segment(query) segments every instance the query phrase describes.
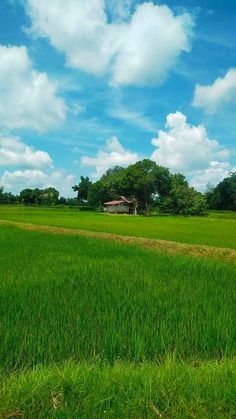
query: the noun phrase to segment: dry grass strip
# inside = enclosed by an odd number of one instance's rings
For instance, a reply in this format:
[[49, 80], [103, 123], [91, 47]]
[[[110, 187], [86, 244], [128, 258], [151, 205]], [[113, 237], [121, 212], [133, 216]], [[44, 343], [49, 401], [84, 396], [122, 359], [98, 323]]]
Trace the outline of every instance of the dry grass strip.
[[236, 263], [236, 250], [232, 249], [201, 245], [196, 245], [165, 240], [151, 239], [140, 237], [127, 236], [110, 233], [98, 232], [93, 231], [49, 226], [18, 222], [0, 219], [0, 225], [12, 225], [28, 231], [35, 231], [46, 232], [51, 234], [74, 235], [106, 239], [125, 244], [132, 244], [137, 245], [154, 250], [162, 251], [173, 254], [179, 253], [199, 257], [203, 257], [220, 259], [231, 262]]

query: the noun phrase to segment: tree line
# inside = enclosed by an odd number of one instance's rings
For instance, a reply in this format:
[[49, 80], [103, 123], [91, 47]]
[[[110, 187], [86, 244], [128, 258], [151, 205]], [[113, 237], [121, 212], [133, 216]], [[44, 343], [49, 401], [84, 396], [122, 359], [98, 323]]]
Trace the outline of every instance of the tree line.
[[204, 213], [207, 208], [219, 210], [236, 210], [236, 173], [232, 174], [221, 182], [215, 187], [208, 187], [207, 192], [203, 194], [190, 187], [184, 175], [177, 173], [173, 174], [166, 168], [158, 165], [149, 159], [145, 159], [125, 168], [117, 166], [108, 170], [100, 179], [95, 182], [90, 181], [88, 177], [81, 176], [79, 183], [72, 188], [77, 195], [77, 198], [67, 198], [59, 197], [59, 193], [55, 188], [37, 189], [23, 189], [18, 196], [5, 192], [3, 187], [0, 188], [0, 204], [48, 205], [60, 205], [79, 206], [83, 209], [103, 209], [103, 203], [111, 200], [116, 199], [120, 196], [131, 196], [136, 198], [138, 202], [138, 209], [140, 213], [149, 213], [152, 207], [158, 208], [161, 213], [179, 214], [188, 215], [200, 215]]

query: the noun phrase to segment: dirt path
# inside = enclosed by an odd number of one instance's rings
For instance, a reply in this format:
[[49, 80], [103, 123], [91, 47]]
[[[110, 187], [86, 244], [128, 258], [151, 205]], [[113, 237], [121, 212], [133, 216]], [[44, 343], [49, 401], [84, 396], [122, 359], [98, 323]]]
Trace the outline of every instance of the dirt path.
[[93, 231], [49, 226], [24, 223], [0, 219], [0, 225], [10, 225], [29, 231], [37, 231], [46, 232], [52, 234], [57, 234], [76, 235], [88, 237], [92, 237], [106, 239], [121, 243], [138, 245], [143, 247], [166, 252], [173, 254], [179, 253], [199, 257], [215, 258], [236, 263], [236, 250], [225, 248], [221, 248], [202, 245], [196, 245], [164, 240], [143, 238], [139, 237], [127, 236], [110, 233], [97, 232]]

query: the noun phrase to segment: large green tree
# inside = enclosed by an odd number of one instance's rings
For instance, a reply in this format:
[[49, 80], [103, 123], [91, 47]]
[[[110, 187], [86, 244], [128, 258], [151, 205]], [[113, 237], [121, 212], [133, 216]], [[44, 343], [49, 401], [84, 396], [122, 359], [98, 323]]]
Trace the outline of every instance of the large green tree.
[[85, 200], [86, 202], [88, 201], [88, 197], [89, 189], [92, 183], [89, 179], [89, 177], [86, 177], [82, 176], [81, 175], [79, 184], [72, 187], [72, 188], [76, 193], [77, 191], [77, 197], [78, 201], [82, 204]]
[[33, 189], [31, 189], [27, 188], [21, 191], [19, 197], [20, 202], [26, 205], [54, 205], [58, 203], [59, 193], [55, 188], [50, 187], [43, 190], [37, 188]]
[[160, 204], [160, 210], [167, 213], [189, 215], [201, 215], [205, 211], [207, 206], [205, 197], [199, 192], [198, 192], [193, 188], [189, 186], [187, 181], [185, 177], [181, 174], [172, 174], [171, 177], [171, 181], [169, 193], [161, 198], [159, 202]]
[[116, 167], [110, 169], [102, 176], [100, 180], [97, 181], [90, 186], [88, 196], [88, 200], [90, 205], [98, 207], [102, 207], [104, 202], [118, 198], [121, 195], [126, 195], [127, 191], [124, 185], [124, 180], [126, 169], [118, 166], [114, 166]]
[[224, 179], [214, 188], [209, 189], [206, 193], [206, 197], [208, 202], [208, 204], [211, 209], [222, 210], [236, 210], [236, 173], [232, 173], [230, 176]]
[[13, 204], [17, 202], [17, 196], [15, 196], [10, 192], [4, 192], [4, 186], [0, 187], [0, 204]]
[[188, 183], [184, 176], [180, 174], [172, 175], [167, 168], [157, 165], [155, 162], [148, 159], [145, 159], [129, 166], [125, 169], [120, 167], [116, 167], [107, 171], [99, 180], [90, 186], [88, 196], [90, 204], [97, 207], [101, 207], [104, 202], [117, 198], [121, 195], [133, 196], [138, 200], [139, 211], [144, 211], [148, 214], [150, 211], [151, 204], [155, 202], [159, 206], [161, 211], [176, 214], [201, 214], [206, 209], [206, 201], [202, 194], [189, 187]]
[[130, 195], [135, 196], [139, 203], [140, 209], [145, 210], [148, 212], [150, 211], [150, 206], [153, 200], [156, 195], [160, 196], [164, 196], [169, 193], [170, 187], [170, 173], [168, 169], [162, 166], [158, 166], [155, 162], [148, 159], [145, 159], [129, 166], [126, 170], [123, 182], [124, 191]]

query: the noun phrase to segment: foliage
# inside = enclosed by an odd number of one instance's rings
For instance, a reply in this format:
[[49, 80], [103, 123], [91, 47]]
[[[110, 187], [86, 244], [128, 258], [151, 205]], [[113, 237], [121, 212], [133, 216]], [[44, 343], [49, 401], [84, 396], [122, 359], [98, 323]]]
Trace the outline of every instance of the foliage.
[[33, 189], [25, 189], [20, 192], [19, 199], [20, 202], [26, 205], [54, 205], [58, 203], [59, 193], [55, 188], [49, 188], [43, 190], [37, 189], [39, 188]]
[[88, 200], [88, 195], [89, 189], [92, 183], [89, 179], [89, 177], [80, 176], [80, 182], [79, 184], [72, 187], [72, 188], [76, 193], [77, 191], [77, 198], [79, 202], [80, 203], [87, 202]]
[[166, 167], [158, 166], [155, 162], [145, 159], [129, 166], [125, 169], [117, 166], [113, 169], [109, 169], [101, 179], [90, 186], [88, 195], [89, 203], [94, 206], [101, 207], [104, 202], [111, 200], [123, 195], [135, 197], [138, 201], [139, 211], [146, 210], [149, 214], [151, 204], [155, 202], [160, 205], [160, 209], [164, 212], [170, 212], [174, 214], [184, 214], [199, 215], [203, 213], [206, 207], [205, 199], [202, 194], [189, 187], [187, 182], [182, 174], [172, 175]]
[[236, 173], [232, 173], [229, 177], [226, 178], [221, 182], [214, 188], [213, 187], [209, 187], [206, 193], [206, 197], [210, 208], [218, 210], [236, 210]]
[[169, 170], [163, 167], [156, 165], [156, 163], [150, 160], [146, 159], [129, 166], [125, 172], [124, 183], [126, 192], [130, 195], [135, 196], [138, 201], [139, 205], [141, 209], [146, 209], [149, 214], [150, 206], [153, 199], [153, 196], [157, 194], [160, 196], [165, 195], [169, 193], [170, 185], [170, 175]]
[[160, 201], [160, 207], [161, 211], [174, 214], [191, 215], [199, 215], [203, 214], [207, 207], [206, 200], [203, 195], [199, 192], [195, 191], [194, 188], [189, 187], [188, 183], [185, 178], [182, 174], [175, 174], [171, 176], [171, 184], [169, 194], [161, 197]]
[[4, 192], [4, 186], [0, 187], [0, 204], [13, 204], [17, 203], [17, 197], [15, 196], [10, 192], [11, 193]]
[[140, 214], [145, 210], [148, 215], [152, 206], [159, 208], [160, 213], [166, 213], [188, 215], [200, 215], [204, 214], [207, 207], [211, 209], [222, 210], [236, 210], [236, 173], [233, 173], [218, 184], [215, 188], [209, 185], [204, 196], [189, 185], [185, 177], [181, 173], [171, 174], [167, 168], [158, 165], [149, 159], [145, 159], [125, 168], [117, 166], [109, 170], [97, 181], [93, 183], [87, 177], [81, 176], [80, 181], [78, 185], [73, 186], [73, 190], [77, 193], [77, 198], [59, 198], [59, 192], [52, 188], [48, 188], [44, 190], [37, 189], [24, 189], [18, 197], [10, 193], [4, 193], [3, 187], [0, 188], [0, 204], [9, 204], [22, 203], [26, 205], [65, 205], [72, 206], [85, 205], [92, 208], [98, 208], [102, 209], [104, 202], [111, 200], [116, 199], [120, 196], [131, 196], [137, 199]]
[[118, 166], [113, 167], [115, 168], [110, 169], [102, 176], [100, 180], [91, 185], [90, 190], [89, 188], [88, 198], [90, 205], [97, 207], [102, 207], [104, 202], [115, 199], [120, 195], [125, 195], [126, 191], [123, 186], [123, 181], [126, 169]]

